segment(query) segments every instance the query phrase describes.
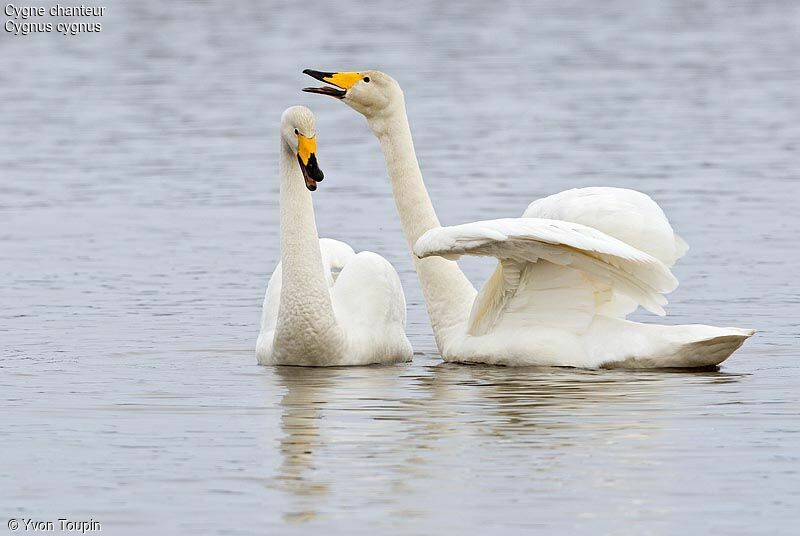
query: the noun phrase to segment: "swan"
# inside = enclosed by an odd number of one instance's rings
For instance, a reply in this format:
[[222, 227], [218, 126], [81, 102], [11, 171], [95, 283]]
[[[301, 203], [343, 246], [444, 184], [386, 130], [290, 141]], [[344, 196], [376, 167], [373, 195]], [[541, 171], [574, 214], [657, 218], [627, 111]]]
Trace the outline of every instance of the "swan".
[[[716, 366], [730, 356], [755, 331], [702, 325], [654, 325], [629, 321], [625, 317], [639, 306], [663, 316], [664, 296], [678, 285], [669, 268], [687, 251], [687, 244], [675, 234], [661, 208], [647, 195], [632, 190], [606, 187], [574, 189], [532, 202], [521, 218], [509, 218], [442, 227], [431, 203], [417, 161], [401, 88], [395, 80], [380, 71], [332, 72], [305, 70], [306, 74], [329, 85], [303, 90], [336, 98], [366, 117], [369, 127], [380, 142], [400, 219], [421, 285], [439, 352], [445, 361], [520, 366], [528, 365], [594, 368], [706, 368]], [[461, 255], [496, 257], [497, 267], [478, 293], [454, 261]]]
[[405, 298], [398, 275], [392, 265], [380, 255], [366, 251], [357, 253], [348, 245], [340, 241], [318, 238], [311, 195], [323, 177], [316, 158], [316, 133], [314, 116], [308, 108], [294, 105], [284, 112], [281, 119], [280, 178], [280, 217], [281, 259], [269, 281], [263, 304], [261, 327], [256, 346], [257, 362], [263, 365], [337, 366], [403, 362], [411, 360], [412, 348], [405, 334], [406, 314]]

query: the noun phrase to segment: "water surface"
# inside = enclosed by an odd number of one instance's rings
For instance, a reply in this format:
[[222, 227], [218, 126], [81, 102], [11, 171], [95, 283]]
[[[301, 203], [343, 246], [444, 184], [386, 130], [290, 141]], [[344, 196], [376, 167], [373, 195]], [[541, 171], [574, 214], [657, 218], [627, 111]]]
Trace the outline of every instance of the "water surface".
[[[790, 534], [800, 521], [800, 418], [797, 279], [800, 183], [800, 6], [795, 2], [666, 2], [412, 3], [200, 3], [108, 2], [101, 34], [2, 36], [0, 159], [0, 401], [0, 515], [20, 519], [94, 518], [110, 533], [297, 534], [461, 534], [466, 532], [605, 534]], [[306, 67], [330, 70], [381, 68], [396, 77], [404, 88], [418, 155], [440, 218], [446, 224], [521, 214], [530, 200], [571, 187], [606, 185], [636, 188], [654, 196], [692, 248], [675, 270], [682, 284], [671, 296], [666, 322], [748, 326], [760, 331], [717, 372], [681, 373], [498, 368], [441, 364], [433, 342], [419, 289], [398, 223], [379, 147], [360, 116], [334, 100], [300, 93]], [[314, 196], [320, 233], [384, 255], [397, 267], [405, 287], [414, 360], [410, 365], [332, 370], [258, 367], [253, 354], [263, 293], [278, 255], [277, 125], [284, 107], [308, 104], [318, 115], [319, 160], [327, 176]], [[472, 259], [463, 265], [478, 285], [492, 266]]]

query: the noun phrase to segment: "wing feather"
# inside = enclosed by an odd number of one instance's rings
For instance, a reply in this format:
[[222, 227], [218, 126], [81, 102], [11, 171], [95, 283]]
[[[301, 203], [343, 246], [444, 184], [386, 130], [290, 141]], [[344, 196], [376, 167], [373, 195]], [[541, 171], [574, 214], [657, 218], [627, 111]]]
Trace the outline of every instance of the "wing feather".
[[[505, 270], [509, 260], [518, 263], [536, 263], [541, 259], [558, 266], [576, 269], [590, 277], [611, 286], [613, 290], [627, 296], [655, 314], [663, 315], [666, 302], [663, 294], [672, 291], [678, 283], [667, 266], [654, 257], [600, 231], [577, 223], [539, 218], [509, 218], [483, 221], [429, 230], [415, 243], [415, 254], [420, 257], [469, 255], [497, 257]], [[493, 316], [499, 315], [498, 307], [509, 300], [507, 294], [512, 288], [503, 284], [493, 275], [487, 287], [482, 289], [470, 320], [471, 328], [478, 328], [496, 320]], [[494, 296], [501, 291], [505, 296]]]
[[646, 194], [635, 190], [611, 187], [589, 187], [566, 190], [532, 202], [525, 211], [522, 217], [546, 218], [579, 223], [601, 231], [657, 258], [670, 267], [687, 252], [688, 246], [673, 230], [671, 224], [658, 204]]

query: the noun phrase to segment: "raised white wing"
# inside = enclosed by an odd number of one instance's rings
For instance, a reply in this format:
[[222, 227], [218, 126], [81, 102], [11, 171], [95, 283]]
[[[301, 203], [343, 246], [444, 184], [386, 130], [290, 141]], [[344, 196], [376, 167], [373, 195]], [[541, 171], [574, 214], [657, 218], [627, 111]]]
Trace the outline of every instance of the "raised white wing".
[[502, 315], [511, 312], [520, 317], [522, 322], [554, 322], [547, 314], [557, 312], [559, 323], [568, 323], [580, 317], [594, 315], [598, 292], [619, 292], [654, 313], [663, 315], [666, 302], [663, 294], [674, 290], [678, 283], [667, 266], [656, 258], [600, 231], [577, 223], [537, 218], [511, 218], [483, 221], [429, 230], [416, 242], [414, 250], [418, 257], [439, 256], [454, 258], [463, 254], [497, 257], [501, 264], [481, 290], [474, 303], [469, 323], [472, 335], [484, 333], [500, 320]]
[[590, 187], [568, 190], [537, 200], [530, 204], [523, 215], [524, 217], [545, 218], [579, 223], [601, 231], [655, 257], [668, 266], [672, 265], [689, 250], [686, 242], [675, 233], [662, 209], [646, 194], [630, 189], [607, 187]]

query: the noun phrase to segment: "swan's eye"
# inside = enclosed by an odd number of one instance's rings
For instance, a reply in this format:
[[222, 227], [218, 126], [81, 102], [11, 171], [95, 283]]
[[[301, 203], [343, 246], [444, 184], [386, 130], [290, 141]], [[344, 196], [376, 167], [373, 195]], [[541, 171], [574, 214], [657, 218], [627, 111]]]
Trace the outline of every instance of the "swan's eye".
[[363, 80], [365, 83], [369, 83], [370, 82], [370, 78], [367, 76], [363, 78]]
[[294, 130], [295, 135], [299, 135], [299, 131], [296, 127]]

